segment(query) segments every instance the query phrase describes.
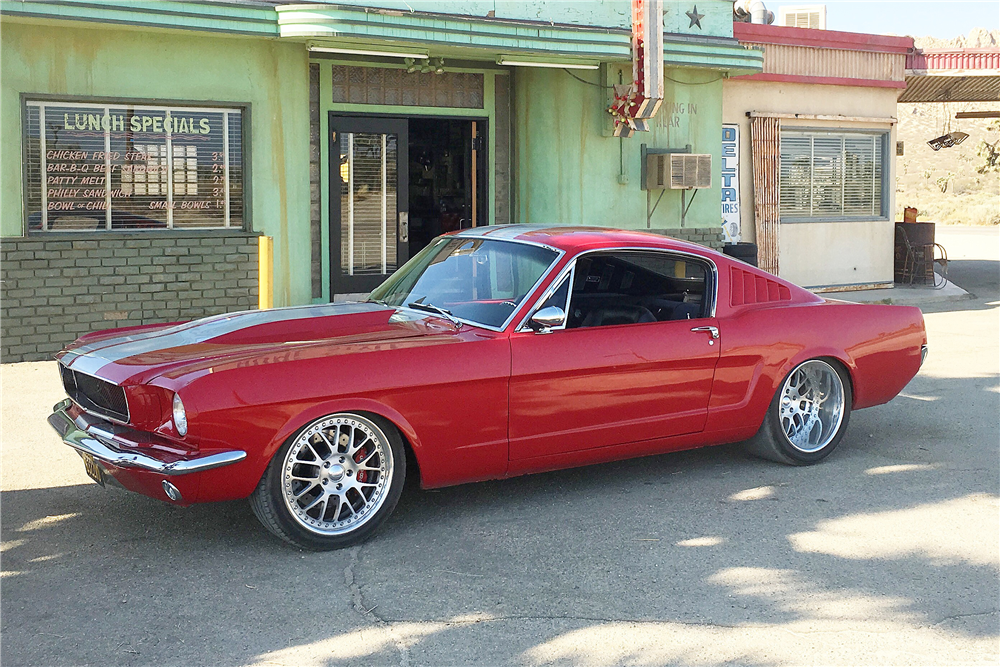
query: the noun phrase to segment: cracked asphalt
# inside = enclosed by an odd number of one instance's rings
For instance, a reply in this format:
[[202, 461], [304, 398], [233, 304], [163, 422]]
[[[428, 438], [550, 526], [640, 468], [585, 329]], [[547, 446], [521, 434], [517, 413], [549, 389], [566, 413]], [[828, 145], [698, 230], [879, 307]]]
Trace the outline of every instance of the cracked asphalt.
[[0, 659], [5, 667], [55, 665], [660, 665], [995, 665], [1000, 663], [1000, 243], [997, 228], [938, 228], [939, 240], [949, 248], [951, 278], [976, 297], [926, 308], [931, 355], [918, 377], [889, 405], [856, 412], [840, 449], [820, 466], [793, 468], [747, 458], [736, 445], [433, 491], [405, 490], [396, 512], [376, 538], [354, 549], [325, 553], [299, 552], [268, 536], [243, 501], [184, 509], [91, 484], [78, 457], [62, 444], [43, 420], [62, 393], [52, 361], [2, 366], [2, 469], [0, 473]]

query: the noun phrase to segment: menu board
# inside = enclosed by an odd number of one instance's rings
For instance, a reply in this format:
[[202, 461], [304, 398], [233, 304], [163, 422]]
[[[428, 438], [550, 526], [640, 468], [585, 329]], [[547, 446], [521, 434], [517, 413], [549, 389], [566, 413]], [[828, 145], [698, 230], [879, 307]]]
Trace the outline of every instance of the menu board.
[[241, 228], [243, 224], [243, 178], [242, 113], [240, 108], [212, 108], [27, 101], [24, 126], [27, 227], [31, 231], [70, 231]]

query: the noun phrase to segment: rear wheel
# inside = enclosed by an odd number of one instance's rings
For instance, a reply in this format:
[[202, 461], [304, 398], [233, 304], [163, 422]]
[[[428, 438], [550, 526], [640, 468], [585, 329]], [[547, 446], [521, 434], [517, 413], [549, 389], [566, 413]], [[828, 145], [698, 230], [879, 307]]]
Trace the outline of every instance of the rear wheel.
[[820, 461], [831, 453], [842, 439], [848, 424], [852, 401], [849, 379], [840, 367], [821, 359], [813, 359], [796, 366], [787, 376], [772, 400], [760, 431], [745, 444], [752, 454], [774, 461], [795, 465], [807, 465]]
[[315, 420], [289, 439], [273, 458], [251, 498], [251, 506], [259, 520], [276, 536], [298, 547], [321, 550], [347, 547], [367, 539], [392, 512], [400, 495], [405, 477], [405, 456], [401, 437], [392, 425], [382, 420], [353, 413], [338, 413]]

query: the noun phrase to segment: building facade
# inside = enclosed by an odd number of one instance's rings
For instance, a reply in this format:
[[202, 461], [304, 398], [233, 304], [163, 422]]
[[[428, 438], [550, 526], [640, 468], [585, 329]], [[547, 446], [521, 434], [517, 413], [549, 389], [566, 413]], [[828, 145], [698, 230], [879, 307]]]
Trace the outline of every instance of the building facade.
[[0, 6], [0, 195], [3, 361], [44, 359], [85, 331], [187, 319], [257, 306], [259, 235], [273, 238], [273, 305], [295, 305], [362, 297], [439, 233], [483, 224], [535, 223], [647, 228], [712, 245], [721, 245], [718, 178], [681, 216], [681, 192], [666, 190], [654, 205], [641, 182], [643, 153], [649, 148], [707, 154], [719, 165], [724, 78], [760, 71], [763, 54], [734, 40], [731, 2], [664, 2], [665, 101], [649, 130], [627, 139], [613, 137], [612, 85], [631, 81], [631, 8], [629, 2], [394, 2], [288, 4], [273, 2], [2, 2]]
[[737, 201], [739, 213], [732, 216], [739, 223], [743, 239], [758, 243], [761, 266], [794, 282], [818, 291], [890, 287], [893, 281], [896, 98], [905, 85], [905, 59], [913, 47], [913, 38], [884, 36], [736, 22], [734, 33], [741, 43], [764, 50], [763, 72], [724, 81], [723, 108], [724, 130], [738, 140], [734, 151], [740, 170], [733, 190], [723, 193], [724, 201]]

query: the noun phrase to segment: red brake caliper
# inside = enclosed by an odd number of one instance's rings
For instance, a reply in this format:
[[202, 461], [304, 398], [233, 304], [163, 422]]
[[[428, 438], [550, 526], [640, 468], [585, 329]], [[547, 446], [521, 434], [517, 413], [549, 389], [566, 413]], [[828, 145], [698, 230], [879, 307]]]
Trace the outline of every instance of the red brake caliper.
[[[366, 447], [361, 447], [353, 458], [356, 463], [360, 463], [364, 458], [366, 454]], [[359, 471], [357, 474], [357, 481], [360, 483], [365, 483], [367, 480], [367, 471]]]

